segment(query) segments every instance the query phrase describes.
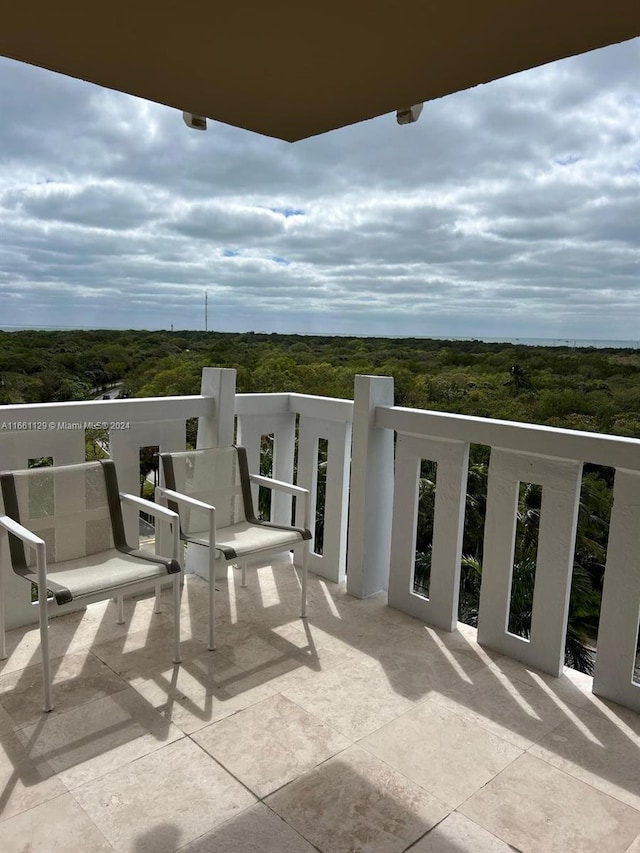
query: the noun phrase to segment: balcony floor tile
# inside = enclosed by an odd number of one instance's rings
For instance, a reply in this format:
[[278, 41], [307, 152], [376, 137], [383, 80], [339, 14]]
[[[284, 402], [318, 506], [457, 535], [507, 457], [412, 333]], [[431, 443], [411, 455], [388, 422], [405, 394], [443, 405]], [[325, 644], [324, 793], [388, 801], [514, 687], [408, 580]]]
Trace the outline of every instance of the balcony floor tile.
[[[122, 679], [128, 681], [166, 669], [167, 663], [173, 660], [173, 626], [169, 624], [160, 624], [152, 619], [149, 629], [135, 632], [121, 638], [95, 646], [92, 650], [96, 657], [112, 670]], [[186, 663], [208, 651], [204, 635], [196, 639], [188, 636], [182, 637], [181, 648], [182, 661]]]
[[255, 797], [189, 739], [184, 738], [72, 791], [72, 795], [117, 851], [134, 851], [138, 853], [171, 853], [243, 811], [255, 802]]
[[631, 726], [622, 718], [614, 721], [600, 714], [581, 711], [552, 731], [531, 748], [530, 753], [544, 760], [567, 773], [620, 800], [640, 810], [640, 717], [633, 721], [635, 725]]
[[532, 755], [524, 754], [470, 799], [459, 809], [463, 814], [515, 847], [528, 853], [551, 853], [555, 851], [580, 851], [584, 853], [625, 853], [640, 831], [640, 812], [572, 777]]
[[455, 809], [523, 753], [521, 749], [487, 731], [472, 721], [428, 700], [394, 720], [360, 742], [361, 746], [384, 761], [450, 806]]
[[64, 794], [0, 823], [0, 849], [5, 853], [20, 853], [45, 851], [53, 853], [113, 853], [114, 849], [90, 818], [69, 794]]
[[372, 853], [400, 853], [446, 816], [449, 810], [443, 803], [375, 757], [354, 746], [267, 798], [267, 804], [323, 853], [352, 853], [355, 849]]
[[256, 682], [250, 675], [217, 652], [207, 652], [201, 656], [183, 663], [178, 667], [171, 665], [162, 671], [153, 673], [149, 676], [141, 675], [131, 679], [131, 686], [166, 719], [170, 721], [185, 733], [190, 734], [210, 724], [246, 708], [275, 694], [268, 681]]
[[442, 822], [411, 848], [411, 853], [514, 853], [514, 848], [457, 812], [453, 812]]
[[[125, 689], [127, 685], [116, 674], [91, 652], [86, 649], [52, 660], [52, 679], [56, 710], [61, 711], [80, 706], [101, 697], [113, 694]], [[19, 728], [38, 722], [42, 717], [43, 695], [41, 663], [0, 676], [0, 704]]]
[[[50, 765], [38, 755], [34, 756], [28, 746], [24, 744], [17, 731], [11, 732], [7, 731], [0, 735], [0, 822], [20, 813], [29, 810], [46, 801], [57, 797], [66, 792], [65, 786], [55, 775]], [[0, 843], [0, 849], [4, 849]]]
[[434, 694], [435, 701], [468, 718], [492, 733], [523, 749], [529, 747], [561, 723], [566, 717], [562, 708], [546, 693], [523, 680], [509, 678], [493, 667], [489, 666], [472, 673], [467, 681], [460, 678], [456, 684]]
[[135, 690], [127, 689], [65, 712], [48, 714], [39, 723], [21, 730], [21, 738], [33, 757], [40, 756], [45, 759], [68, 789], [72, 789], [125, 765], [181, 737], [183, 732], [163, 719]]
[[[226, 719], [198, 731], [192, 738], [255, 794], [261, 799], [349, 746], [351, 742], [281, 695], [274, 695]], [[251, 743], [257, 745], [254, 752], [246, 748]]]
[[354, 742], [389, 722], [412, 706], [412, 700], [399, 694], [385, 677], [383, 672], [369, 665], [349, 660], [343, 664], [318, 674], [317, 678], [300, 685], [284, 688], [284, 695]]
[[317, 853], [317, 851], [283, 820], [263, 803], [259, 803], [245, 811], [242, 815], [223, 824], [180, 850], [180, 853]]
[[631, 845], [624, 853], [640, 853], [640, 833]]

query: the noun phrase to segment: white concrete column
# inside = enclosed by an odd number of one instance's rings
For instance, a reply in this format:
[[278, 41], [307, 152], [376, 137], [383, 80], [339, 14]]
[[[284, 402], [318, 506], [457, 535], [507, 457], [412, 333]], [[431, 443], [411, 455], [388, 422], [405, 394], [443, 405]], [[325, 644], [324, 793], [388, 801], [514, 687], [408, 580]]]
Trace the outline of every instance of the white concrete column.
[[215, 401], [214, 410], [211, 417], [200, 417], [198, 422], [197, 447], [199, 449], [229, 446], [233, 444], [234, 438], [236, 370], [228, 368], [204, 368], [202, 373], [201, 388], [201, 396], [210, 397]]
[[640, 615], [640, 473], [618, 469], [615, 476], [614, 501], [611, 515], [597, 645], [593, 689], [594, 693], [640, 712], [640, 684], [633, 681]]
[[[205, 417], [199, 416], [196, 447], [200, 449], [229, 446], [234, 443], [236, 370], [228, 368], [203, 368], [200, 395], [212, 398], [214, 403], [212, 415]], [[190, 543], [186, 550], [185, 571], [197, 574], [205, 578], [209, 578], [209, 548]]]
[[378, 406], [392, 407], [394, 403], [394, 383], [392, 377], [365, 376], [360, 375], [355, 378], [350, 504], [347, 565], [347, 588], [349, 593], [362, 599], [387, 588], [389, 575], [394, 479], [394, 434], [392, 430], [375, 428], [375, 411]]

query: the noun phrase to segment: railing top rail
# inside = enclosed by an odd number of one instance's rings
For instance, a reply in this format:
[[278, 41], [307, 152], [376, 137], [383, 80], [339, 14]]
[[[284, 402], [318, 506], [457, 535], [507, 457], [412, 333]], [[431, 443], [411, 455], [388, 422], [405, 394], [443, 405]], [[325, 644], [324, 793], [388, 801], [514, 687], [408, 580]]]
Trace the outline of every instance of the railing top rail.
[[466, 442], [551, 457], [571, 459], [640, 472], [640, 440], [631, 438], [570, 430], [547, 426], [401, 407], [377, 407], [375, 414], [375, 427], [391, 429], [404, 434], [435, 437]]
[[236, 401], [235, 410], [237, 415], [257, 415], [293, 413], [325, 420], [343, 422], [353, 422], [353, 401], [340, 398], [327, 397], [294, 393], [247, 393], [236, 395]]
[[346, 399], [294, 393], [290, 395], [290, 404], [291, 410], [306, 416], [349, 423], [353, 421], [354, 402]]
[[284, 414], [290, 412], [289, 393], [241, 393], [235, 395], [235, 415]]
[[182, 420], [187, 417], [212, 416], [215, 409], [215, 399], [200, 395], [145, 398], [129, 398], [118, 400], [81, 401], [9, 405], [0, 407], [0, 423], [74, 422], [93, 422], [108, 423], [122, 421], [132, 421], [137, 423], [162, 420]]

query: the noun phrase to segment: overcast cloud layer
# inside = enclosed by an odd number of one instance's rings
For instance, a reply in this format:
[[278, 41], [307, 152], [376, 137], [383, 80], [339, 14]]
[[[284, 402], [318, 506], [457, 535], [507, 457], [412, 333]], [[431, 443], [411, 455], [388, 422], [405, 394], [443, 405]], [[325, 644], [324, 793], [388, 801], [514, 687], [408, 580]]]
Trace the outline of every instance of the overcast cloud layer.
[[292, 145], [211, 122], [207, 134], [187, 130], [179, 112], [5, 59], [0, 64], [0, 326], [60, 326], [167, 329], [204, 328], [204, 293], [208, 293], [210, 330], [401, 335], [640, 339], [640, 40], [634, 40], [428, 103], [417, 125], [398, 127], [393, 114]]

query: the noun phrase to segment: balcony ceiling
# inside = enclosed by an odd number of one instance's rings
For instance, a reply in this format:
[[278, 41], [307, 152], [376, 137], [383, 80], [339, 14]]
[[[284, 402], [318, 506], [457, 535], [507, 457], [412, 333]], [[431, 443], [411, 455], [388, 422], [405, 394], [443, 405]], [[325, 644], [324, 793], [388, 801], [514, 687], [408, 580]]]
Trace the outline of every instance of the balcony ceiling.
[[640, 36], [640, 6], [628, 0], [484, 0], [409, 0], [400, 4], [382, 0], [326, 0], [312, 6], [296, 0], [226, 3], [183, 2], [164, 6], [153, 1], [99, 3], [36, 1], [4, 4], [0, 34], [0, 54], [282, 140], [296, 141], [562, 58]]

